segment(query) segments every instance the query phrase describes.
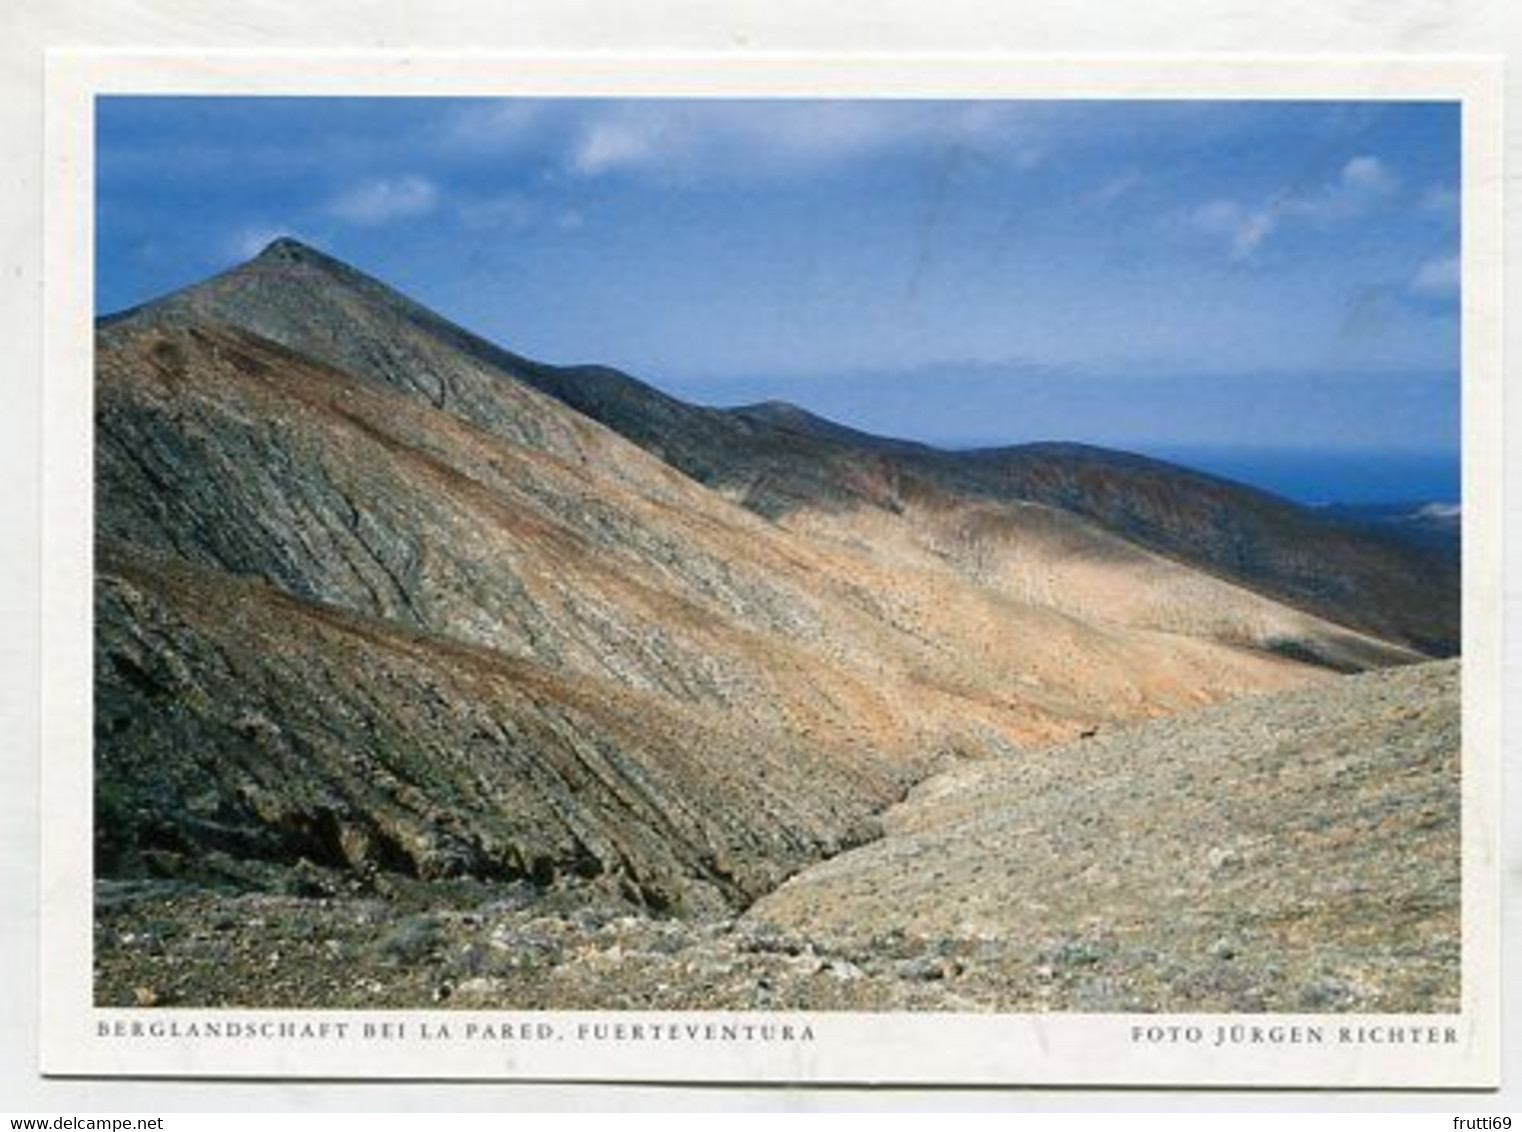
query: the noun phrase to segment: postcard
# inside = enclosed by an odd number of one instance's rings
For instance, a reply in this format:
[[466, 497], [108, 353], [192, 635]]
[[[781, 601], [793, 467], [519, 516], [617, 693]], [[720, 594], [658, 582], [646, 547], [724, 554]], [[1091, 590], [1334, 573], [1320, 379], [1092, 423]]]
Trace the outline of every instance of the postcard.
[[44, 1072], [76, 1075], [1491, 1088], [1498, 1077], [1500, 454], [1499, 67], [1483, 60], [556, 57], [327, 54], [137, 55], [75, 52], [49, 57]]

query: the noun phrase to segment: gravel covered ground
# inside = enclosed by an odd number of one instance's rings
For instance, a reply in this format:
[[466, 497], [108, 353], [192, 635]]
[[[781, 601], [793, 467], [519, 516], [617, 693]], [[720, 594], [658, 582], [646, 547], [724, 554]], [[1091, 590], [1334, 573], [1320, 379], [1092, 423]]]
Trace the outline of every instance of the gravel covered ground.
[[549, 891], [460, 881], [429, 883], [308, 868], [263, 871], [211, 855], [179, 878], [101, 883], [97, 900], [97, 997], [102, 1005], [652, 1009], [690, 1008], [1077, 1011], [1444, 1011], [1456, 1008], [1459, 989], [1459, 714], [1457, 661], [1345, 679], [1303, 691], [1254, 698], [937, 775], [885, 816], [886, 837], [802, 872], [737, 918], [648, 918], [604, 881], [574, 882]]
[[1349, 678], [1311, 689], [1241, 700], [1005, 760], [965, 767], [931, 779], [886, 816], [886, 838], [809, 869], [751, 907], [749, 915], [844, 945], [887, 929], [929, 941], [994, 944], [1001, 955], [989, 994], [996, 1002], [1075, 1010], [1293, 1010], [1436, 1011], [1456, 1009], [1459, 991], [1460, 795], [1459, 663], [1450, 661]]
[[412, 891], [396, 897], [303, 897], [258, 893], [227, 897], [153, 884], [107, 893], [96, 936], [101, 1005], [389, 1008], [429, 1006], [473, 1008], [620, 1010], [661, 1009], [971, 1009], [989, 1005], [983, 986], [991, 955], [892, 935], [849, 950], [823, 950], [803, 933], [730, 920], [651, 919], [586, 892], [561, 892], [547, 899], [523, 892]]

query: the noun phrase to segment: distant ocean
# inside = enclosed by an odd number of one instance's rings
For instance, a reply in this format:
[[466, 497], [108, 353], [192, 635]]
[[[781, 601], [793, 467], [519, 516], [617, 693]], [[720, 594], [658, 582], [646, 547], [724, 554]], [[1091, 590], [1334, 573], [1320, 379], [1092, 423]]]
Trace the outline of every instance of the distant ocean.
[[1175, 449], [1149, 450], [1145, 454], [1254, 486], [1305, 504], [1350, 503], [1461, 502], [1461, 458], [1455, 453], [1342, 453], [1330, 452]]
[[667, 391], [702, 404], [733, 405], [772, 399], [790, 401], [829, 420], [881, 436], [915, 440], [950, 449], [997, 447], [1040, 441], [1070, 441], [1150, 455], [1254, 486], [1305, 504], [1458, 503], [1461, 487], [1457, 382], [1452, 376], [1381, 377], [1382, 384], [1344, 376], [1335, 381], [1304, 377], [1274, 380], [1274, 397], [1253, 400], [1251, 382], [1091, 375], [1081, 382], [1059, 381], [997, 367], [960, 368], [894, 374], [824, 375], [814, 378], [728, 380], [722, 386], [668, 381]]

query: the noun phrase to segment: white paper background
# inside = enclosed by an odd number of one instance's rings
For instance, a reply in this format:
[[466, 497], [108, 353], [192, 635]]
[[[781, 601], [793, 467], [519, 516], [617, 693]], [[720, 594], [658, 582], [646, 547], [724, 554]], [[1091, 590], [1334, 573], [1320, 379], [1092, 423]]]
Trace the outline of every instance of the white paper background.
[[[0, 0], [4, 44], [0, 85], [0, 270], [6, 391], [0, 409], [0, 748], [0, 889], [7, 898], [0, 924], [0, 961], [9, 977], [0, 996], [0, 1108], [84, 1112], [302, 1108], [615, 1108], [811, 1107], [1116, 1109], [1317, 1108], [1428, 1110], [1448, 1113], [1517, 1108], [1522, 987], [1513, 969], [1504, 982], [1509, 1088], [1498, 1095], [994, 1092], [956, 1093], [538, 1086], [332, 1085], [45, 1081], [35, 1075], [36, 987], [38, 687], [38, 572], [42, 218], [41, 165], [42, 52], [46, 47], [84, 45], [127, 48], [304, 47], [521, 50], [914, 52], [993, 50], [1090, 54], [1187, 51], [1364, 55], [1378, 52], [1503, 53], [1522, 63], [1522, 10], [1504, 3], [1431, 0], [1343, 0], [1339, 3], [1180, 0], [1121, 3], [956, 2], [952, 0], [748, 4], [656, 3], [370, 2], [327, 6], [271, 0], [161, 2]], [[1521, 940], [1522, 790], [1514, 773], [1508, 783], [1503, 912], [1507, 939]], [[1522, 529], [1522, 491], [1515, 460], [1507, 461], [1512, 540]], [[1522, 160], [1518, 123], [1508, 128], [1508, 164]], [[1522, 690], [1515, 648], [1509, 650], [1507, 689]], [[1509, 624], [1516, 625], [1516, 583], [1505, 597]], [[1517, 434], [1516, 397], [1508, 397], [1508, 433]], [[1518, 188], [1508, 186], [1507, 216], [1517, 217]], [[1516, 252], [1520, 224], [1514, 221], [1508, 250]], [[1517, 742], [1512, 740], [1506, 762], [1516, 769]], [[1515, 319], [1508, 344], [1520, 344]]]

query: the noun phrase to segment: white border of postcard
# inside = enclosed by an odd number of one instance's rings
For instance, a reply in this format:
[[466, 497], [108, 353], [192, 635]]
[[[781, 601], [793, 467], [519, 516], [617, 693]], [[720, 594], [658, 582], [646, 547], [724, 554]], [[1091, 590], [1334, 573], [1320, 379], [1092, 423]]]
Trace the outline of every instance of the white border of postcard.
[[[1111, 59], [977, 55], [900, 57], [793, 55], [734, 57], [190, 52], [143, 55], [80, 51], [49, 55], [46, 133], [46, 343], [44, 483], [43, 827], [41, 1056], [44, 1073], [77, 1075], [685, 1081], [1494, 1088], [1499, 1078], [1499, 812], [1501, 744], [1501, 65], [1489, 59], [1165, 57]], [[160, 94], [1070, 98], [1423, 99], [1463, 103], [1463, 247], [1464, 547], [1462, 1009], [1456, 1015], [1082, 1015], [648, 1013], [100, 1009], [92, 1005], [91, 785], [92, 357], [94, 231], [93, 108], [97, 94]]]

